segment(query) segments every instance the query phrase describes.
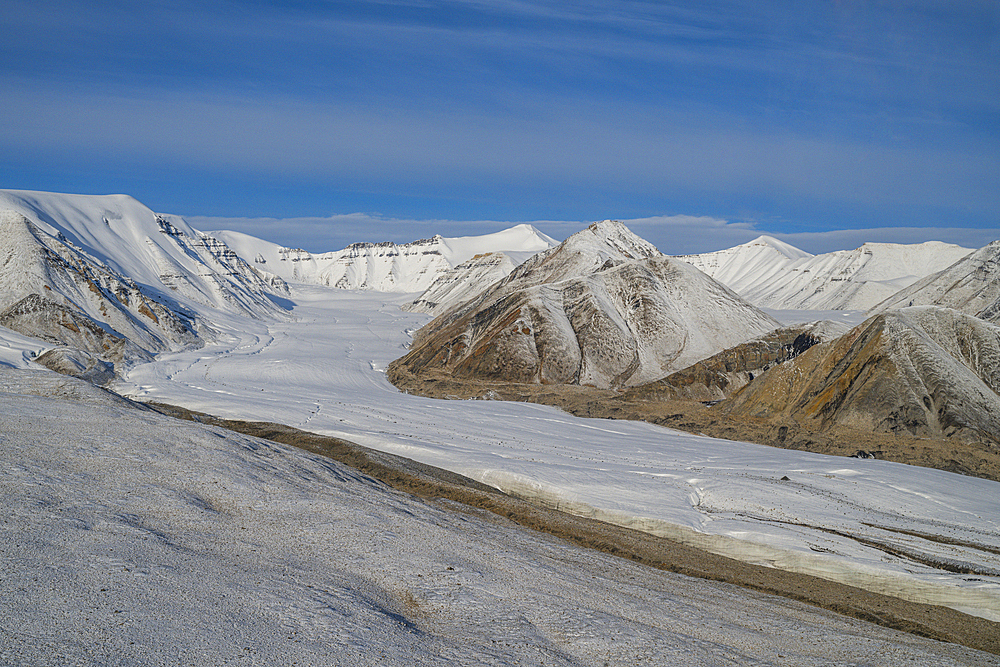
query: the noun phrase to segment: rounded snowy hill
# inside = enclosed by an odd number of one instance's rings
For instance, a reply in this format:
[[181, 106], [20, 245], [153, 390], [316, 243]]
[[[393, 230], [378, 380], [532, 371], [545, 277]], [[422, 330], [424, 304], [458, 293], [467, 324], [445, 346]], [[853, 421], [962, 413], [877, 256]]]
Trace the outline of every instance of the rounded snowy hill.
[[994, 323], [1000, 323], [1000, 239], [963, 258], [938, 273], [929, 276], [894, 295], [876, 306], [872, 312], [884, 312], [891, 309], [920, 305], [936, 305], [955, 309]]

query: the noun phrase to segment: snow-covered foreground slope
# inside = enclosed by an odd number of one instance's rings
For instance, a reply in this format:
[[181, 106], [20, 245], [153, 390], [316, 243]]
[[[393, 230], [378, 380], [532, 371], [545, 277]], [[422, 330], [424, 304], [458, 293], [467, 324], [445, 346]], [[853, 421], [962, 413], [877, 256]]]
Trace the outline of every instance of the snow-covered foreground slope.
[[472, 512], [456, 512], [392, 491], [343, 465], [288, 447], [141, 411], [84, 383], [43, 372], [0, 370], [0, 466], [0, 501], [5, 511], [0, 527], [0, 663], [15, 665], [97, 664], [428, 665], [774, 665], [886, 664], [987, 665], [994, 656], [881, 628], [787, 600], [651, 569], [588, 550]]
[[841, 310], [866, 310], [900, 290], [927, 276], [945, 268], [973, 251], [969, 248], [934, 241], [916, 244], [867, 243], [857, 249], [832, 252], [814, 256], [771, 237], [763, 236], [750, 242], [721, 251], [680, 257], [726, 285], [756, 306], [778, 309]]
[[679, 433], [644, 423], [579, 419], [545, 406], [487, 401], [442, 401], [400, 394], [387, 382], [381, 369], [405, 352], [409, 337], [428, 317], [398, 310], [414, 296], [360, 293], [297, 285], [292, 292], [298, 321], [234, 326], [228, 341], [196, 351], [161, 355], [156, 361], [133, 369], [118, 389], [139, 399], [169, 402], [222, 416], [274, 421], [320, 433], [334, 435], [483, 480], [506, 491], [575, 512], [677, 538], [707, 549], [750, 561], [813, 574], [908, 599], [942, 604], [1000, 620], [1000, 485], [989, 481], [882, 461], [838, 458]]
[[280, 246], [242, 233], [222, 230], [210, 234], [223, 241], [245, 260], [262, 270], [274, 273], [289, 281], [318, 284], [344, 289], [366, 289], [391, 292], [410, 292], [426, 290], [441, 275], [478, 254], [502, 251], [516, 265], [538, 252], [554, 246], [559, 243], [525, 223], [499, 232], [478, 236], [447, 238], [439, 236], [404, 244], [386, 243], [356, 243], [342, 250], [318, 254]]

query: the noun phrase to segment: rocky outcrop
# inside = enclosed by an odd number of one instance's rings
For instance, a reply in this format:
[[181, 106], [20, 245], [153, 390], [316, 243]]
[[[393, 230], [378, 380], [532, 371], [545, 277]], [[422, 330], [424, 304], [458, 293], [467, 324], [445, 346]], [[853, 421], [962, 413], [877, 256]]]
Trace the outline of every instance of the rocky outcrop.
[[725, 350], [654, 382], [630, 389], [624, 396], [626, 400], [644, 401], [691, 400], [706, 402], [720, 401], [731, 396], [770, 368], [795, 358], [813, 346], [844, 333], [847, 326], [832, 322], [818, 322], [813, 324], [777, 329], [760, 337]]
[[646, 383], [778, 326], [775, 321], [690, 265], [665, 256], [617, 222], [605, 220], [573, 236], [554, 249], [537, 254], [475, 299], [456, 305], [416, 333], [410, 354], [394, 363], [412, 374], [442, 370], [456, 377], [527, 383], [592, 385], [598, 387], [621, 387]]
[[910, 306], [933, 305], [952, 308], [994, 323], [1000, 323], [1000, 240], [997, 240], [962, 259], [940, 272], [933, 274], [890, 297], [873, 308], [872, 314]]
[[913, 307], [874, 316], [835, 341], [816, 345], [793, 361], [775, 366], [717, 408], [730, 417], [755, 419], [777, 424], [784, 422], [795, 423], [817, 431], [840, 426], [857, 430], [905, 434], [936, 439], [955, 437], [967, 440], [1000, 443], [1000, 424], [995, 417], [1000, 413], [1000, 327], [949, 308]]

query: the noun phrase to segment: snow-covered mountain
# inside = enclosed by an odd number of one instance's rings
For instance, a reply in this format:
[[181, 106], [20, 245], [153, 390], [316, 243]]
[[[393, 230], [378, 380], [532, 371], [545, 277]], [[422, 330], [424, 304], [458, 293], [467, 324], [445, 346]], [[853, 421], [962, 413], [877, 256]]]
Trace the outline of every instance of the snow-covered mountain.
[[[525, 253], [483, 251], [439, 276], [418, 299], [403, 308], [413, 312], [425, 312], [436, 316], [455, 306], [487, 292], [493, 284], [511, 274], [515, 268], [529, 259], [533, 261], [509, 281], [505, 289], [513, 289], [514, 284], [524, 286], [546, 280], [544, 276], [551, 270], [563, 276], [583, 275], [594, 271], [610, 260], [614, 262], [661, 255], [653, 245], [633, 234], [618, 221], [607, 220], [596, 224], [571, 237], [562, 245], [546, 236], [545, 240], [551, 244], [548, 249], [561, 248], [558, 253], [546, 252], [536, 258]], [[517, 276], [530, 274], [528, 281]], [[476, 247], [486, 247], [486, 243], [478, 242]]]
[[439, 236], [404, 244], [386, 243], [356, 243], [338, 251], [316, 254], [299, 249], [288, 248], [237, 232], [223, 230], [210, 233], [236, 251], [243, 259], [264, 271], [274, 273], [289, 282], [310, 283], [345, 289], [358, 289], [388, 292], [421, 292], [426, 290], [440, 277], [459, 264], [483, 253], [503, 252], [515, 266], [537, 252], [556, 246], [558, 242], [525, 223], [499, 232], [478, 236], [447, 238]]
[[0, 325], [55, 345], [71, 347], [116, 362], [145, 358], [151, 353], [200, 345], [213, 331], [211, 323], [219, 313], [251, 317], [271, 317], [282, 311], [272, 297], [288, 290], [283, 281], [255, 270], [219, 241], [190, 228], [181, 217], [158, 215], [127, 195], [95, 196], [0, 190], [0, 253], [5, 258], [0, 266]]
[[443, 368], [456, 377], [533, 383], [586, 384], [602, 387], [643, 384], [778, 326], [776, 322], [689, 264], [661, 255], [652, 245], [633, 234], [619, 222], [605, 221], [591, 225], [553, 249], [535, 255], [482, 294], [447, 311], [415, 334], [413, 349], [397, 366], [415, 374]]
[[753, 241], [721, 251], [680, 257], [726, 285], [757, 306], [776, 309], [827, 310], [867, 310], [886, 298], [926, 276], [946, 268], [972, 251], [960, 246], [933, 241], [917, 244], [867, 243], [854, 250], [837, 251], [814, 256], [771, 237], [762, 236]]
[[994, 323], [1000, 323], [1000, 239], [959, 260], [947, 268], [916, 283], [878, 304], [871, 312], [884, 312], [891, 309], [920, 305], [936, 305], [955, 309]]
[[725, 406], [726, 413], [761, 420], [790, 420], [822, 430], [837, 425], [863, 431], [897, 432], [928, 438], [957, 437], [973, 441], [1000, 444], [1000, 365], [1000, 327], [955, 310], [933, 306], [915, 306], [876, 315], [834, 341], [816, 345], [794, 360], [777, 366], [757, 378]]

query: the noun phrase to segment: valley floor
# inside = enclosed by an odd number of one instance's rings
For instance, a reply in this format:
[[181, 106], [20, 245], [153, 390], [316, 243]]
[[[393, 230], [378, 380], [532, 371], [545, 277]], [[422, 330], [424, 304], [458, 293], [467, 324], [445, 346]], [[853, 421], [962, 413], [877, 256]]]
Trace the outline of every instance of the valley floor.
[[882, 461], [838, 458], [686, 434], [643, 423], [582, 419], [546, 406], [495, 401], [443, 401], [401, 394], [384, 379], [385, 366], [404, 353], [409, 335], [428, 318], [398, 310], [409, 296], [349, 292], [296, 285], [294, 319], [248, 329], [246, 321], [234, 321], [225, 343], [195, 351], [162, 356], [153, 363], [136, 367], [117, 390], [138, 400], [170, 403], [228, 418], [273, 421], [320, 434], [335, 436], [462, 474], [534, 502], [678, 540], [692, 546], [746, 561], [814, 575], [914, 601], [945, 605], [984, 618], [1000, 621], [1000, 506], [995, 482]]

